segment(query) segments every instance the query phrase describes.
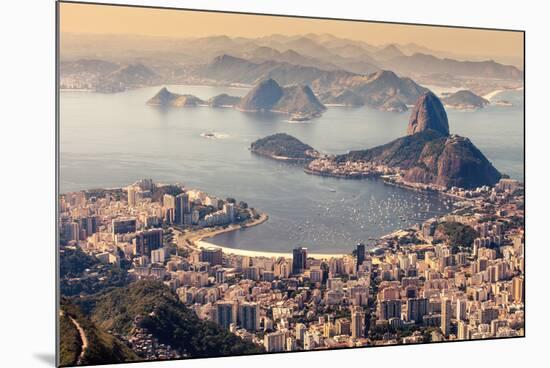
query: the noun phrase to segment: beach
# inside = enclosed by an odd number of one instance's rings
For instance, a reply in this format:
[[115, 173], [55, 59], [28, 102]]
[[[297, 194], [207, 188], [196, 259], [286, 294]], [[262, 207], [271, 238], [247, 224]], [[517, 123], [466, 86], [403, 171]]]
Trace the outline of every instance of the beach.
[[523, 87], [518, 87], [520, 88], [504, 89], [498, 89], [483, 96], [484, 99], [491, 101], [491, 99], [500, 93], [506, 91], [510, 90], [513, 91], [518, 91], [523, 90]]
[[[238, 249], [220, 246], [203, 240], [198, 241], [194, 244], [199, 248], [215, 248], [222, 249], [223, 252], [227, 254], [231, 254], [240, 256], [257, 257], [278, 258], [280, 257], [287, 258], [292, 258], [292, 253], [259, 251], [252, 250]], [[345, 256], [350, 256], [350, 254], [345, 254], [341, 253], [339, 254], [311, 253], [307, 253], [308, 258], [321, 259], [319, 260], [334, 258], [341, 258]]]
[[[274, 252], [239, 249], [221, 246], [204, 240], [223, 233], [235, 231], [258, 225], [263, 223], [269, 219], [268, 214], [262, 213], [258, 219], [243, 225], [232, 225], [222, 228], [205, 229], [190, 233], [183, 233], [178, 230], [174, 230], [176, 236], [178, 240], [178, 246], [189, 247], [197, 250], [203, 248], [215, 248], [222, 249], [223, 253], [241, 256], [256, 257], [279, 258], [279, 257], [292, 258], [292, 252]], [[343, 257], [350, 254], [340, 253], [308, 253], [308, 257], [316, 259], [328, 259], [332, 258]]]

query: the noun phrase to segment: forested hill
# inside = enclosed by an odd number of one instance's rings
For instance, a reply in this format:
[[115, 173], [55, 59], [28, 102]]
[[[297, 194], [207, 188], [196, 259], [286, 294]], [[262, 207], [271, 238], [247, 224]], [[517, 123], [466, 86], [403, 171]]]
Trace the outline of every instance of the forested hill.
[[131, 330], [136, 317], [140, 317], [139, 327], [146, 329], [161, 342], [170, 345], [188, 357], [209, 357], [248, 354], [261, 352], [262, 348], [244, 340], [211, 322], [200, 320], [195, 313], [180, 302], [176, 294], [161, 282], [143, 280], [131, 284], [126, 287], [117, 288], [99, 297], [91, 313], [93, 321], [104, 330], [111, 330], [117, 333], [126, 334]]

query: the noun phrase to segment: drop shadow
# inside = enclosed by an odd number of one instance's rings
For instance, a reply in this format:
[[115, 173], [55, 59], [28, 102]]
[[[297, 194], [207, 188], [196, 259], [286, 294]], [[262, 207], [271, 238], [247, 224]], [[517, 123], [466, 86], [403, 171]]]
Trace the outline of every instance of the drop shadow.
[[55, 354], [47, 353], [34, 353], [33, 356], [36, 359], [40, 361], [49, 365], [50, 366], [55, 367], [56, 365], [56, 363]]

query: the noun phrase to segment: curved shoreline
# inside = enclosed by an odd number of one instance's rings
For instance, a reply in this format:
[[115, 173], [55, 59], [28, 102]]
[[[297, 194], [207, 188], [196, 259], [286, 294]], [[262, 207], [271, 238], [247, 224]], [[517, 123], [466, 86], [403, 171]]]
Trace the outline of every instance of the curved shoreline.
[[[256, 257], [277, 258], [281, 257], [292, 259], [292, 252], [280, 252], [260, 251], [241, 249], [232, 248], [218, 245], [213, 243], [201, 240], [195, 244], [199, 247], [208, 248], [214, 248], [221, 249], [224, 253], [236, 255], [241, 256]], [[333, 258], [341, 258], [345, 256], [351, 256], [351, 254], [337, 253], [332, 254], [328, 253], [307, 253], [308, 258], [320, 259], [321, 260]]]
[[355, 180], [371, 178], [379, 178], [384, 174], [375, 173], [373, 172], [369, 173], [347, 174], [336, 174], [329, 172], [315, 170], [310, 168], [306, 166], [303, 170], [306, 174], [325, 177], [331, 177], [341, 179], [350, 179]]
[[[286, 258], [292, 258], [292, 252], [279, 252], [261, 251], [242, 249], [233, 248], [225, 246], [221, 246], [205, 240], [203, 239], [209, 239], [218, 235], [243, 229], [259, 225], [267, 221], [269, 218], [268, 214], [262, 213], [259, 218], [251, 222], [241, 225], [231, 225], [225, 228], [217, 229], [216, 228], [207, 230], [206, 229], [200, 230], [195, 233], [187, 234], [182, 233], [178, 230], [175, 230], [177, 236], [183, 236], [183, 241], [187, 243], [186, 245], [194, 250], [199, 250], [202, 248], [215, 248], [220, 249], [225, 253], [239, 256], [258, 257], [277, 258], [281, 257]], [[308, 253], [308, 257], [319, 259], [327, 259], [348, 256], [351, 254], [339, 253]]]
[[250, 152], [254, 154], [259, 156], [264, 157], [278, 161], [284, 162], [301, 164], [305, 164], [309, 162], [314, 159], [313, 157], [299, 158], [294, 158], [286, 156], [279, 156], [263, 152], [260, 150], [249, 148]]

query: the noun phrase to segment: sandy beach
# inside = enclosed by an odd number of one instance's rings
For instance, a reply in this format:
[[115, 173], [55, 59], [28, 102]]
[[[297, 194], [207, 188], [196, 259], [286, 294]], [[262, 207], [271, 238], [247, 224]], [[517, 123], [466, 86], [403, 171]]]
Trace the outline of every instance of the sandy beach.
[[[196, 249], [205, 248], [215, 248], [222, 249], [223, 253], [241, 256], [258, 257], [277, 258], [281, 257], [288, 258], [292, 258], [292, 252], [275, 252], [238, 249], [222, 246], [203, 240], [208, 239], [220, 234], [235, 231], [264, 223], [269, 218], [267, 214], [261, 214], [260, 218], [244, 225], [231, 225], [225, 228], [219, 228], [203, 230], [200, 230], [196, 232], [184, 234], [176, 230], [175, 232], [177, 237], [179, 238], [178, 243], [181, 246], [180, 242], [184, 242], [184, 246], [191, 247]], [[351, 254], [337, 253], [308, 253], [308, 257], [319, 259], [327, 259], [346, 256]]]
[[489, 93], [482, 97], [489, 101], [498, 94], [502, 92], [510, 90], [511, 91], [518, 91], [523, 90], [523, 87], [518, 87], [520, 88], [504, 89], [499, 89]]
[[[281, 257], [288, 258], [292, 258], [292, 253], [260, 251], [240, 249], [238, 249], [220, 246], [203, 240], [199, 240], [194, 244], [199, 248], [215, 248], [222, 249], [223, 252], [227, 254], [232, 254], [241, 256], [258, 257], [277, 258]], [[340, 258], [351, 254], [338, 254], [312, 253], [308, 253], [308, 258], [321, 259]]]

